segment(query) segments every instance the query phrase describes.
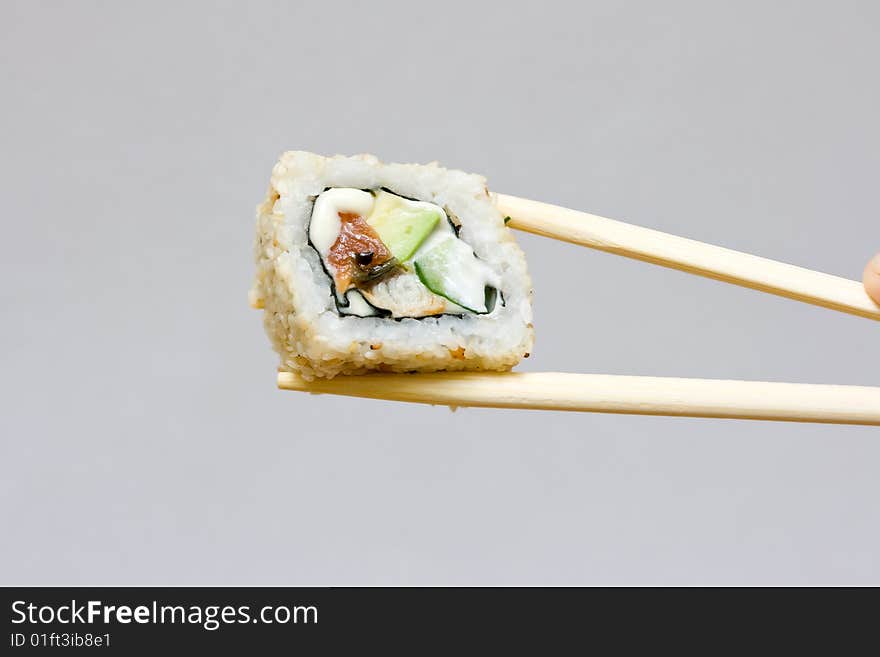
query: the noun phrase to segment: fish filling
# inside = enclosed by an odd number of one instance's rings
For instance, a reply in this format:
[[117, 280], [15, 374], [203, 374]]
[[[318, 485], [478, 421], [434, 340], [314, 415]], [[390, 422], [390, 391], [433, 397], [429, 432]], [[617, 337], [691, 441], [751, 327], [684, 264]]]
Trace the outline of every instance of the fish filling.
[[491, 314], [499, 300], [503, 305], [503, 295], [499, 294], [500, 279], [489, 266], [475, 255], [473, 249], [458, 237], [457, 229], [444, 209], [433, 203], [405, 198], [384, 189], [370, 191], [350, 188], [329, 188], [315, 199], [309, 227], [309, 241], [320, 257], [324, 269], [331, 280], [336, 308], [340, 314], [367, 317], [417, 318], [447, 314]]

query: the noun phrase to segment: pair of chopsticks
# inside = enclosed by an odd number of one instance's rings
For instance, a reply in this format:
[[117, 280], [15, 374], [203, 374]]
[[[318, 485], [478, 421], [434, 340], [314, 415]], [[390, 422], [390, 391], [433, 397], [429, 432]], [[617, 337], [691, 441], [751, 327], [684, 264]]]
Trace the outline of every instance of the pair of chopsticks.
[[[828, 385], [559, 373], [494, 373], [374, 374], [308, 382], [291, 372], [278, 372], [278, 387], [283, 389], [430, 404], [636, 414], [880, 425], [880, 387]], [[496, 204], [503, 216], [510, 216], [509, 227], [699, 275], [871, 319], [880, 320], [880, 307], [871, 300], [860, 283], [839, 277], [553, 205], [497, 193]]]

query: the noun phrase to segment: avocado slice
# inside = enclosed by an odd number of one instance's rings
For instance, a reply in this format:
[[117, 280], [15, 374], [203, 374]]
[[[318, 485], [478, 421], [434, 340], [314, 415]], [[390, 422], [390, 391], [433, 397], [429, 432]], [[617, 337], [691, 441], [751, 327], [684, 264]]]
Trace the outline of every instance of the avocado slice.
[[418, 248], [431, 233], [440, 221], [442, 211], [438, 208], [431, 208], [426, 204], [416, 203], [381, 190], [376, 197], [374, 207], [366, 222], [377, 232], [382, 241], [389, 249], [397, 260], [402, 263], [411, 258]]

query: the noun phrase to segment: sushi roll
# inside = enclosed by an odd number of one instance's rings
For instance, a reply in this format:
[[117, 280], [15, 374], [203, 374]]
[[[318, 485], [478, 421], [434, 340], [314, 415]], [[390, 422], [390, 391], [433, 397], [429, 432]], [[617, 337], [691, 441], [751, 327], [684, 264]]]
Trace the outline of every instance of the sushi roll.
[[371, 155], [325, 157], [295, 150], [283, 154], [273, 170], [267, 198], [258, 208], [255, 245], [256, 279], [250, 294], [251, 305], [264, 310], [264, 327], [281, 358], [280, 369], [298, 373], [306, 379], [371, 372], [423, 372], [443, 370], [508, 370], [529, 354], [533, 342], [531, 288], [524, 255], [505, 226], [482, 177], [433, 165], [384, 164]]

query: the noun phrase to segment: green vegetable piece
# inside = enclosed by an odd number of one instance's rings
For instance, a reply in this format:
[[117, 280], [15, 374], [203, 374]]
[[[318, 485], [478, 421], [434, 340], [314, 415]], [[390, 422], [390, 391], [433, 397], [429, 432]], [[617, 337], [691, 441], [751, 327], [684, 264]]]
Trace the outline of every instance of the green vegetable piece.
[[406, 262], [415, 252], [437, 225], [441, 219], [439, 211], [411, 205], [404, 199], [383, 191], [378, 194], [373, 210], [367, 220], [368, 224], [375, 229], [380, 238], [399, 262]]
[[485, 263], [476, 258], [471, 248], [459, 239], [450, 236], [419, 257], [414, 263], [416, 273], [422, 283], [433, 293], [444, 298], [473, 313], [484, 314], [491, 312], [490, 305], [491, 296], [487, 291], [491, 289], [492, 273]]

